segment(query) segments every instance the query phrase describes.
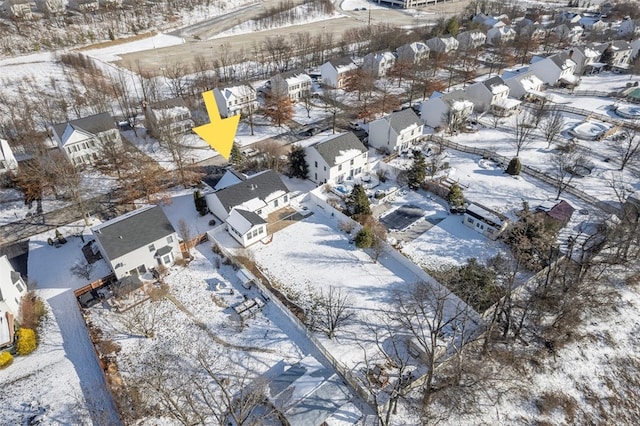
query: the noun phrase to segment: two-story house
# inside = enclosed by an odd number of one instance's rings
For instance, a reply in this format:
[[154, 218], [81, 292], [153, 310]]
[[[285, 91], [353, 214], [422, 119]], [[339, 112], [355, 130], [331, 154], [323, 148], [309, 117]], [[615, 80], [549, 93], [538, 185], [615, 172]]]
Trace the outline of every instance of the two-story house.
[[143, 274], [157, 267], [171, 267], [177, 259], [182, 257], [177, 233], [160, 206], [148, 206], [136, 210], [102, 223], [91, 228], [92, 233], [98, 248], [103, 257], [110, 267], [117, 279], [127, 276]]
[[600, 59], [602, 52], [592, 48], [591, 46], [577, 46], [567, 49], [569, 56], [576, 64], [575, 75], [589, 75], [598, 73], [603, 69], [606, 64], [600, 62]]
[[461, 32], [456, 36], [456, 39], [459, 43], [459, 50], [464, 51], [472, 50], [477, 49], [481, 47], [485, 44], [487, 36], [483, 31], [477, 30], [470, 30]]
[[341, 57], [326, 62], [320, 66], [321, 79], [323, 83], [333, 88], [343, 88], [349, 75], [355, 71], [358, 67], [349, 57]]
[[368, 170], [368, 150], [353, 133], [348, 132], [337, 135], [332, 135], [322, 140], [315, 144], [305, 148], [305, 158], [308, 165], [308, 173], [309, 179], [319, 185], [327, 183], [332, 184], [337, 184], [360, 175]]
[[626, 71], [629, 67], [633, 48], [629, 42], [622, 40], [617, 40], [613, 42], [592, 44], [591, 47], [595, 50], [601, 53], [600, 58], [600, 62], [605, 64], [610, 69], [616, 71]]
[[423, 134], [424, 123], [410, 107], [400, 111], [394, 112], [387, 116], [371, 122], [369, 125], [369, 145], [378, 149], [383, 150], [389, 153], [395, 152], [400, 153], [409, 149], [413, 142], [419, 139]]
[[473, 103], [477, 112], [483, 112], [490, 111], [494, 114], [500, 116], [506, 116], [515, 111], [520, 102], [514, 99], [509, 99], [509, 88], [505, 83], [501, 77], [495, 76], [486, 80], [472, 84], [465, 89], [469, 100]]
[[14, 340], [15, 326], [15, 320], [19, 314], [22, 297], [27, 293], [27, 286], [20, 273], [16, 272], [10, 263], [6, 255], [0, 256], [0, 348], [12, 344]]
[[267, 237], [267, 219], [269, 214], [290, 205], [290, 192], [276, 171], [268, 170], [246, 177], [235, 172], [226, 174], [227, 182], [221, 189], [205, 195], [208, 208], [219, 220], [225, 223], [227, 232], [243, 246], [245, 247]]
[[510, 96], [516, 99], [526, 99], [540, 96], [545, 84], [533, 73], [531, 72], [525, 66], [525, 68], [513, 71], [506, 72], [501, 76], [505, 83], [509, 88], [509, 92]]
[[0, 175], [6, 174], [8, 172], [17, 170], [18, 164], [11, 148], [7, 140], [0, 139]]
[[7, 14], [10, 18], [18, 20], [29, 20], [33, 18], [33, 15], [31, 5], [31, 1], [27, 0], [6, 0], [4, 6]]
[[36, 6], [38, 10], [46, 15], [59, 15], [65, 12], [66, 6], [68, 2], [65, 0], [36, 0]]
[[304, 99], [310, 96], [312, 91], [312, 81], [310, 76], [306, 74], [294, 71], [287, 71], [289, 72], [279, 73], [272, 77], [269, 83], [271, 90], [277, 93], [286, 93], [291, 101], [294, 102]]
[[397, 56], [397, 60], [407, 63], [417, 64], [429, 58], [430, 48], [423, 42], [413, 42], [401, 46], [397, 48], [396, 52]]
[[119, 132], [115, 124], [114, 120], [108, 112], [99, 114], [74, 120], [64, 123], [57, 124], [52, 126], [52, 135], [59, 148], [73, 165], [78, 166], [94, 163], [99, 157], [102, 146], [109, 144], [116, 146], [121, 146], [122, 142]]
[[162, 136], [184, 134], [190, 132], [195, 125], [191, 117], [191, 113], [186, 104], [182, 98], [175, 98], [152, 103], [143, 102], [143, 109], [145, 117], [145, 122], [147, 130], [151, 135], [162, 140]]
[[431, 52], [444, 53], [448, 53], [457, 50], [459, 46], [459, 42], [454, 37], [450, 35], [445, 35], [447, 36], [434, 37], [426, 41], [426, 43], [429, 48]]
[[564, 51], [549, 56], [545, 58], [537, 57], [533, 57], [529, 69], [532, 72], [546, 84], [550, 86], [575, 86], [580, 80], [575, 76], [576, 62], [569, 57], [569, 52]]
[[216, 87], [213, 91], [217, 106], [221, 116], [228, 117], [240, 114], [250, 114], [258, 109], [257, 94], [254, 88], [249, 85], [241, 85], [220, 89]]
[[421, 117], [427, 126], [434, 128], [439, 128], [443, 126], [447, 126], [454, 122], [463, 122], [473, 113], [474, 105], [469, 99], [465, 91], [461, 90], [456, 90], [445, 94], [438, 92], [434, 92], [430, 99], [422, 102], [421, 107]]
[[564, 44], [573, 44], [578, 42], [581, 38], [584, 32], [584, 30], [582, 26], [576, 23], [563, 23], [551, 29], [554, 32], [559, 43]]
[[69, 7], [83, 13], [89, 13], [94, 12], [98, 10], [100, 6], [99, 0], [69, 0]]
[[378, 77], [386, 76], [389, 71], [396, 64], [396, 56], [390, 52], [382, 52], [378, 53], [369, 53], [363, 58], [362, 69], [368, 72], [372, 75]]
[[492, 46], [508, 43], [514, 40], [516, 35], [516, 31], [510, 27], [506, 26], [501, 27], [492, 28], [487, 31], [486, 44]]

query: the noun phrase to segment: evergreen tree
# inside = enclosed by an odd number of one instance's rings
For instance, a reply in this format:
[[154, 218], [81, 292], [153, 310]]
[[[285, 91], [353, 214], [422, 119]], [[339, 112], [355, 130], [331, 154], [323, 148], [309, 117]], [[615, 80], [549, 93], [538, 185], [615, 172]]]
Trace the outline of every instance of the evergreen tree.
[[371, 211], [369, 199], [363, 186], [359, 184], [356, 184], [348, 198], [346, 199], [346, 203], [347, 209], [350, 215], [355, 216], [370, 215]]
[[243, 159], [242, 155], [239, 148], [235, 142], [234, 142], [232, 146], [232, 147], [229, 160], [234, 165], [238, 165], [242, 163]]
[[416, 150], [413, 154], [414, 156], [414, 160], [412, 165], [407, 174], [409, 188], [415, 190], [419, 189], [421, 185], [424, 181], [426, 177], [426, 163], [421, 151]]
[[356, 247], [361, 248], [368, 248], [372, 246], [374, 240], [372, 232], [370, 228], [365, 225], [358, 233], [355, 238]]
[[521, 170], [521, 163], [518, 157], [514, 157], [510, 162], [505, 172], [511, 175], [519, 175]]
[[452, 209], [462, 208], [464, 204], [464, 196], [463, 192], [461, 188], [457, 183], [453, 183], [450, 188], [447, 198]]
[[207, 212], [207, 207], [205, 198], [201, 194], [200, 190], [196, 190], [194, 193], [194, 199], [195, 207], [198, 212], [201, 216], [204, 216]]
[[289, 154], [289, 176], [304, 179], [308, 178], [308, 165], [306, 161], [305, 156], [304, 150], [301, 146], [293, 145]]

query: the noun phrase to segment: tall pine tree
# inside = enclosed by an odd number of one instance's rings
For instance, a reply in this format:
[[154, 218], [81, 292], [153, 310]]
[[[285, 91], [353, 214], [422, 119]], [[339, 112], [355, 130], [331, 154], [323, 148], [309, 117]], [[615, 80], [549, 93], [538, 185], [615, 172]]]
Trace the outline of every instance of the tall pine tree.
[[308, 176], [308, 165], [306, 161], [305, 156], [304, 150], [301, 146], [293, 145], [289, 154], [289, 164], [290, 162], [289, 175], [292, 177], [296, 177], [302, 179], [306, 179]]
[[416, 190], [420, 188], [426, 177], [426, 163], [421, 151], [417, 150], [413, 152], [414, 160], [412, 165], [407, 174], [408, 184], [409, 188]]

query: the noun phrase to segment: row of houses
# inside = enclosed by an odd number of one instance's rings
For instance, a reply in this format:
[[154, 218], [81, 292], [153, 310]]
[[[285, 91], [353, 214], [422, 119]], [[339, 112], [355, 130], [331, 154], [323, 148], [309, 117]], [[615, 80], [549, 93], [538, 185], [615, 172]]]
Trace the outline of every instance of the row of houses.
[[57, 15], [62, 14], [68, 9], [85, 13], [90, 12], [94, 12], [101, 8], [113, 8], [122, 7], [124, 0], [5, 0], [3, 11], [7, 17], [14, 19], [29, 20], [34, 19], [34, 12], [39, 12], [48, 15]]

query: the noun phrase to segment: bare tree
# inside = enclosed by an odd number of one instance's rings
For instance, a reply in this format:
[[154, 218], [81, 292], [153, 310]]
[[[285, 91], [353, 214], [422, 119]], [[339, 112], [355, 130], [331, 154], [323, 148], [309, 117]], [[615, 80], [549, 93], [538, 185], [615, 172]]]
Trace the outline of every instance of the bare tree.
[[540, 128], [548, 144], [546, 148], [550, 148], [551, 144], [556, 137], [564, 128], [565, 124], [565, 120], [563, 115], [560, 111], [556, 111], [546, 117], [540, 124]]
[[513, 144], [516, 148], [516, 152], [515, 157], [518, 157], [521, 150], [522, 149], [527, 146], [531, 143], [530, 137], [535, 126], [533, 124], [533, 117], [526, 111], [522, 111], [516, 118], [514, 130], [514, 139]]
[[352, 308], [353, 304], [349, 295], [345, 293], [340, 289], [330, 286], [328, 292], [321, 291], [317, 299], [316, 304], [313, 309], [312, 321], [314, 328], [325, 333], [329, 339], [333, 339], [335, 335], [336, 330], [351, 320], [355, 314]]
[[187, 167], [191, 158], [191, 148], [185, 144], [184, 139], [182, 134], [177, 132], [173, 127], [174, 119], [170, 114], [164, 114], [164, 111], [160, 111], [157, 120], [155, 132], [160, 146], [167, 150], [171, 156], [173, 162], [178, 172], [182, 185], [187, 187], [193, 179], [187, 171]]
[[285, 91], [271, 90], [265, 97], [265, 104], [262, 113], [279, 127], [293, 118], [293, 105], [289, 96]]
[[326, 110], [331, 114], [332, 118], [332, 133], [335, 133], [337, 116], [342, 112], [342, 104], [340, 101], [338, 91], [334, 89], [325, 89], [322, 99], [324, 100]]
[[559, 199], [561, 195], [570, 185], [576, 174], [577, 165], [578, 166], [585, 162], [585, 158], [574, 152], [560, 152], [553, 155], [551, 160], [552, 162], [552, 177], [554, 178], [556, 190], [556, 199]]
[[183, 219], [179, 219], [177, 226], [178, 228], [177, 230], [184, 243], [185, 247], [187, 251], [187, 254], [191, 255], [191, 250], [194, 246], [194, 236], [191, 227], [187, 221]]
[[629, 164], [635, 164], [638, 159], [640, 151], [640, 137], [638, 137], [637, 131], [629, 128], [625, 128], [620, 134], [620, 136], [617, 141], [613, 141], [609, 144], [616, 152], [620, 161], [620, 172]]
[[84, 183], [82, 175], [80, 170], [71, 164], [61, 154], [57, 159], [53, 160], [52, 169], [57, 177], [56, 182], [56, 186], [60, 189], [62, 194], [70, 199], [75, 204], [83, 219], [86, 226], [90, 226], [89, 217], [89, 213], [86, 208], [83, 198], [88, 192]]
[[158, 302], [152, 302], [148, 303], [139, 303], [121, 312], [119, 319], [119, 321], [126, 333], [132, 336], [151, 338], [155, 336], [155, 328], [158, 311]]

